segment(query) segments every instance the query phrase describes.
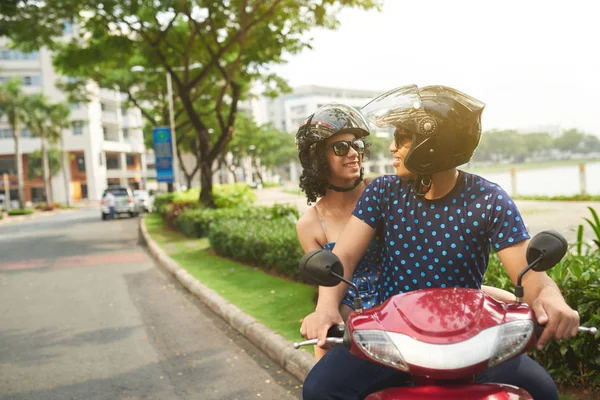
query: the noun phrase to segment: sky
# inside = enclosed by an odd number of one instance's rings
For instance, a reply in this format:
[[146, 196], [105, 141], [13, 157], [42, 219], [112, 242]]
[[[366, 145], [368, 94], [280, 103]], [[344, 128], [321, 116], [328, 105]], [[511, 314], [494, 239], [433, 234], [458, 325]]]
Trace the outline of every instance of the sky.
[[313, 85], [385, 91], [408, 84], [426, 85], [437, 84], [454, 87], [486, 103], [483, 119], [483, 129], [532, 129], [546, 125], [558, 125], [562, 129], [576, 128], [600, 136], [600, 7], [595, 1], [513, 0], [498, 1], [484, 0], [384, 0], [382, 11], [343, 10], [339, 15], [340, 25], [336, 31], [314, 30], [310, 32], [313, 48], [287, 57], [288, 63], [274, 69], [293, 86]]

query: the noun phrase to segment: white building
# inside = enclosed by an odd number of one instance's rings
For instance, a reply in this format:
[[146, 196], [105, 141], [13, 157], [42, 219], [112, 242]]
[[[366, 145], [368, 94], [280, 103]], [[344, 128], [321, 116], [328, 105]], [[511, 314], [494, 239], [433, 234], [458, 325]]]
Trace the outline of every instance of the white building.
[[[121, 94], [115, 91], [102, 89], [90, 82], [87, 86], [91, 99], [87, 104], [71, 104], [71, 129], [63, 131], [64, 145], [69, 154], [69, 195], [61, 172], [52, 178], [53, 199], [57, 202], [65, 202], [68, 194], [73, 200], [88, 199], [94, 201], [100, 200], [103, 192], [109, 184], [137, 187], [143, 186], [145, 182], [146, 170], [145, 152], [142, 129], [143, 123], [140, 111], [136, 109], [123, 109], [122, 104], [123, 98]], [[42, 93], [52, 102], [63, 102], [67, 97], [56, 86], [58, 81], [69, 79], [57, 74], [53, 68], [51, 52], [44, 48], [32, 53], [24, 54], [15, 50], [10, 50], [6, 39], [0, 38], [0, 84], [14, 76], [20, 76], [22, 83], [22, 88], [25, 93]], [[10, 173], [11, 200], [17, 199], [17, 188], [16, 173], [14, 166], [14, 142], [11, 129], [5, 117], [0, 122], [0, 173]], [[25, 130], [20, 141], [23, 159], [25, 182], [25, 201], [42, 201], [44, 192], [42, 179], [27, 178], [28, 154], [40, 148], [40, 139], [32, 138], [30, 132]], [[70, 25], [65, 24], [65, 36], [71, 35], [73, 29]]]

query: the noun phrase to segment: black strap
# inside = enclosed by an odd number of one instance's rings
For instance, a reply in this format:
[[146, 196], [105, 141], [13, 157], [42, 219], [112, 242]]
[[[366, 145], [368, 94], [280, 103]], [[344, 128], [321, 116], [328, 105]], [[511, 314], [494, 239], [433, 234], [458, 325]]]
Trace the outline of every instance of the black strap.
[[355, 181], [353, 185], [348, 187], [340, 187], [333, 185], [329, 183], [326, 184], [327, 188], [339, 192], [345, 192], [350, 191], [357, 187], [363, 179], [364, 172], [364, 168], [361, 167], [360, 174], [359, 178]]
[[431, 189], [432, 181], [431, 175], [418, 175], [411, 183], [413, 189], [418, 197], [422, 197], [426, 195], [429, 191]]

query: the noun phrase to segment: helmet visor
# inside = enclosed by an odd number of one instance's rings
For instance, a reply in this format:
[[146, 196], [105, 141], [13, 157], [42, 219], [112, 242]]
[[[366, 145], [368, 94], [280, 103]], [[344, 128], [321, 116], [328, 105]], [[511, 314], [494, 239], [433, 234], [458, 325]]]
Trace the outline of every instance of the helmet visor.
[[347, 132], [354, 133], [356, 137], [363, 137], [369, 135], [369, 128], [368, 123], [364, 116], [357, 110], [353, 107], [341, 104], [332, 103], [319, 108], [309, 120], [307, 120], [309, 135], [319, 139], [325, 139], [341, 132]]
[[364, 106], [361, 110], [367, 119], [376, 126], [382, 128], [393, 126], [400, 127], [413, 133], [414, 122], [420, 115], [425, 115], [418, 87], [415, 85], [409, 85], [392, 90], [379, 96]]

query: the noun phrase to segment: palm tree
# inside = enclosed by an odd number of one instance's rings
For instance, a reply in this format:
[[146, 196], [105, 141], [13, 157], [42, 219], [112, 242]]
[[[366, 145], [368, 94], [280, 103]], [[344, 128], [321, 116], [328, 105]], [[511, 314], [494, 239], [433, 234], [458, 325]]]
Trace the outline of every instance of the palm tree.
[[25, 96], [21, 90], [21, 82], [19, 77], [14, 77], [7, 81], [5, 85], [1, 86], [0, 90], [3, 94], [0, 97], [0, 109], [7, 115], [9, 124], [11, 126], [15, 147], [15, 166], [17, 171], [18, 187], [19, 207], [23, 209], [25, 205], [24, 198], [24, 185], [23, 166], [19, 140], [20, 140], [20, 133], [21, 126], [26, 117], [24, 108]]
[[[40, 138], [41, 144], [42, 163], [43, 177], [47, 203], [51, 206], [54, 202], [53, 200], [51, 179], [49, 166], [48, 143], [53, 144], [62, 141], [62, 132], [68, 125], [69, 107], [65, 104], [60, 103], [56, 104], [50, 104], [45, 96], [41, 94], [35, 94], [27, 98], [26, 104], [27, 116], [26, 123], [33, 135]], [[67, 171], [63, 156], [63, 170]], [[68, 179], [66, 182], [68, 186]]]

